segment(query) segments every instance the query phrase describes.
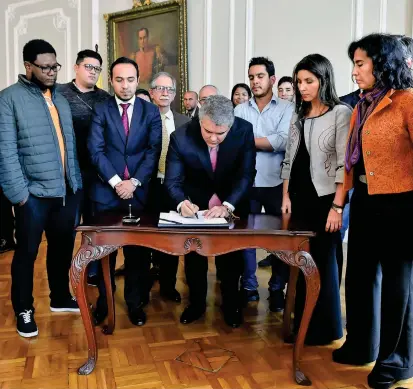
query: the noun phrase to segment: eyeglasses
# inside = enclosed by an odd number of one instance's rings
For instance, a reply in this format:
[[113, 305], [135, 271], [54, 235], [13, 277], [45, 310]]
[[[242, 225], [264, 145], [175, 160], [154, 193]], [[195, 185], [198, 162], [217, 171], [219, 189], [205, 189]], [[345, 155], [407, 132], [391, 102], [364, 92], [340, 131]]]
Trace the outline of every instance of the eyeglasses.
[[202, 105], [205, 103], [209, 96], [205, 97], [204, 97], [200, 99], [199, 98], [199, 103]]
[[58, 64], [51, 66], [43, 66], [36, 64], [32, 62], [30, 63], [35, 66], [40, 69], [41, 69], [42, 73], [47, 74], [48, 74], [52, 71], [56, 73], [57, 72], [61, 70], [62, 65]]
[[102, 68], [98, 66], [94, 66], [90, 64], [80, 64], [83, 65], [88, 72], [92, 72], [93, 69], [96, 73], [100, 73], [102, 70]]
[[162, 92], [167, 91], [168, 94], [171, 94], [175, 93], [176, 89], [172, 87], [160, 86], [156, 86], [150, 89], [157, 91], [158, 92]]

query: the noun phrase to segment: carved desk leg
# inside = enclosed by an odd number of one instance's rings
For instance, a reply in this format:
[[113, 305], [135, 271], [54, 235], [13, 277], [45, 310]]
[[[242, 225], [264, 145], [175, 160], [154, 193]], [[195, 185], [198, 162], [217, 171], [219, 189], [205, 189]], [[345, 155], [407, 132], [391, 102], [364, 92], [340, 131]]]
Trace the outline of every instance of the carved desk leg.
[[87, 267], [90, 262], [97, 260], [105, 256], [118, 249], [118, 246], [93, 246], [91, 243], [91, 239], [85, 234], [83, 234], [82, 241], [82, 245], [75, 256], [72, 261], [70, 272], [70, 278], [73, 291], [75, 294], [81, 313], [82, 318], [86, 333], [88, 344], [88, 359], [86, 363], [78, 369], [78, 373], [81, 375], [88, 375], [94, 370], [97, 360], [98, 355], [97, 350], [96, 337], [91, 314], [86, 294], [87, 286]]
[[294, 310], [296, 290], [296, 286], [299, 272], [299, 269], [295, 267], [290, 267], [290, 275], [287, 288], [287, 293], [284, 313], [283, 320], [283, 337], [285, 342], [289, 343], [293, 343], [293, 336], [291, 332], [291, 315]]
[[112, 288], [111, 276], [110, 271], [110, 259], [109, 255], [108, 255], [101, 259], [106, 292], [106, 297], [108, 308], [108, 324], [103, 326], [102, 331], [104, 334], [109, 335], [113, 333], [115, 325], [115, 319], [114, 298]]
[[291, 266], [298, 267], [303, 272], [306, 283], [306, 298], [304, 310], [297, 338], [294, 346], [293, 357], [293, 365], [295, 380], [299, 385], [308, 386], [312, 385], [311, 381], [303, 373], [300, 368], [300, 361], [306, 335], [311, 317], [317, 301], [320, 289], [320, 278], [318, 270], [314, 261], [310, 254], [304, 251], [292, 252], [291, 251], [281, 252], [276, 251], [276, 254], [286, 263]]

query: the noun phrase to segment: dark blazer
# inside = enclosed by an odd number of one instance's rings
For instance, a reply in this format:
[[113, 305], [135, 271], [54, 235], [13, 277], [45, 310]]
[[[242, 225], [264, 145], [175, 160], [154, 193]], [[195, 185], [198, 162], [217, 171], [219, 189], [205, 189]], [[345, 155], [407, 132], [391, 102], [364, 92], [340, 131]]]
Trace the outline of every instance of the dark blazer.
[[108, 182], [111, 178], [116, 175], [123, 179], [126, 163], [131, 177], [138, 179], [143, 187], [138, 187], [134, 193], [133, 201], [129, 200], [134, 207], [142, 208], [145, 203], [149, 181], [157, 167], [161, 150], [162, 138], [162, 124], [158, 107], [139, 98], [135, 100], [128, 138], [126, 137], [119, 110], [115, 98], [111, 97], [104, 102], [96, 105], [94, 109], [88, 143], [88, 147], [93, 165], [97, 171], [98, 176], [92, 184], [91, 193], [92, 200], [104, 204], [114, 203], [114, 207], [122, 201]]
[[175, 130], [179, 128], [192, 119], [184, 115], [174, 111], [172, 111], [173, 113], [174, 120]]
[[195, 109], [195, 111], [194, 115], [190, 117], [188, 116], [186, 116], [190, 118], [188, 119], [199, 119], [199, 108], [198, 105]]
[[355, 107], [360, 99], [360, 96], [361, 90], [359, 89], [346, 95], [342, 96], [338, 99], [341, 99], [339, 100], [347, 104], [353, 108]]
[[238, 214], [246, 214], [249, 210], [249, 196], [256, 173], [255, 167], [256, 155], [252, 124], [236, 116], [234, 123], [225, 139], [219, 146], [216, 170], [213, 173], [208, 147], [202, 137], [200, 125], [198, 121], [193, 120], [174, 132], [171, 136], [167, 157], [165, 182], [169, 195], [176, 206], [182, 201], [190, 197], [192, 201], [202, 209], [207, 209], [210, 198], [215, 192], [222, 202], [227, 201], [235, 207]]

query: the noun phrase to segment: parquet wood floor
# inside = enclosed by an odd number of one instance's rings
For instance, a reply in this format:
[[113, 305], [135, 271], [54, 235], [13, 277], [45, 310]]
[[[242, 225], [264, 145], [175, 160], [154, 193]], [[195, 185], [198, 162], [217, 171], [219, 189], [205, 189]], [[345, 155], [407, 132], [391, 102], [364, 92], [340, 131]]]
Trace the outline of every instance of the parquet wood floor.
[[[292, 379], [291, 364], [292, 346], [283, 344], [281, 340], [281, 315], [269, 312], [266, 299], [268, 295], [267, 284], [271, 270], [258, 269], [261, 301], [250, 305], [245, 311], [245, 323], [241, 328], [232, 330], [223, 323], [219, 308], [219, 286], [216, 282], [215, 270], [210, 263], [208, 310], [205, 318], [191, 325], [184, 326], [179, 323], [179, 317], [185, 305], [188, 294], [180, 263], [178, 288], [184, 299], [180, 305], [163, 301], [159, 295], [159, 285], [154, 286], [150, 303], [147, 309], [148, 321], [146, 325], [138, 328], [129, 322], [123, 301], [123, 278], [117, 281], [118, 287], [116, 295], [116, 329], [113, 336], [105, 336], [98, 329], [99, 358], [96, 370], [90, 376], [79, 376], [76, 369], [87, 359], [87, 345], [80, 314], [51, 313], [49, 309], [48, 285], [45, 268], [45, 241], [41, 246], [35, 268], [34, 296], [36, 312], [35, 316], [39, 329], [39, 336], [29, 340], [21, 338], [15, 330], [15, 321], [10, 300], [10, 265], [13, 253], [0, 254], [0, 389], [162, 389], [294, 389], [299, 387]], [[371, 367], [354, 367], [335, 364], [331, 359], [331, 351], [342, 343], [338, 342], [328, 347], [307, 347], [304, 354], [303, 369], [312, 379], [314, 389], [367, 389], [366, 376]], [[96, 298], [96, 288], [89, 288], [91, 301]], [[402, 387], [413, 388], [413, 384], [405, 383]]]

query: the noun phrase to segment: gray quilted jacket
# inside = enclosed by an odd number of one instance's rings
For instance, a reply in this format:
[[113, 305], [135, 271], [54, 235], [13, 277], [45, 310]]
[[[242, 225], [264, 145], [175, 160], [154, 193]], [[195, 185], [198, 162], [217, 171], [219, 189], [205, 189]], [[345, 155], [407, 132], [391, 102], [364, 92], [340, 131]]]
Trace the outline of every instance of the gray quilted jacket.
[[6, 196], [14, 205], [26, 199], [29, 193], [37, 197], [53, 198], [58, 197], [65, 197], [67, 182], [74, 192], [82, 188], [81, 176], [77, 159], [71, 111], [67, 100], [52, 88], [52, 100], [58, 110], [65, 146], [66, 181], [63, 175], [63, 167], [55, 128], [47, 105], [39, 87], [26, 79], [24, 75], [19, 75], [18, 82], [0, 92], [0, 184]]

